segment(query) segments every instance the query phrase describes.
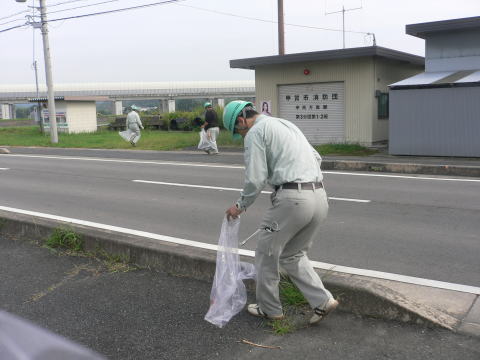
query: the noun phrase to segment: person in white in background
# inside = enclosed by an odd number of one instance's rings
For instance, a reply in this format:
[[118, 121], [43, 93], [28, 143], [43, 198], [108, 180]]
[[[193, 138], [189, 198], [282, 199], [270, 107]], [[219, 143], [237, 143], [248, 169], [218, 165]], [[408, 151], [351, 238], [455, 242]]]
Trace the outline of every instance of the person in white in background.
[[130, 106], [131, 111], [127, 114], [126, 123], [126, 128], [132, 132], [132, 135], [130, 139], [130, 144], [131, 142], [132, 146], [136, 146], [136, 144], [140, 138], [141, 134], [140, 129], [144, 129], [140, 117], [136, 111], [134, 110], [139, 110], [139, 108], [134, 105]]

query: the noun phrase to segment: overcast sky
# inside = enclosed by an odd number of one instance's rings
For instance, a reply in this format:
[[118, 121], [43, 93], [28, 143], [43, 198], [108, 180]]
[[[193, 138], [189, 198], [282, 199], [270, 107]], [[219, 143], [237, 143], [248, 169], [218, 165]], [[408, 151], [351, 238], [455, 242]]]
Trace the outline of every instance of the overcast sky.
[[[254, 71], [229, 68], [229, 60], [243, 58], [274, 55], [278, 54], [277, 31], [277, 10], [277, 0], [187, 0], [174, 3], [104, 15], [49, 23], [54, 83], [81, 82], [178, 81], [215, 80], [248, 80], [254, 78]], [[424, 56], [424, 41], [405, 34], [405, 25], [409, 24], [480, 15], [480, 0], [284, 0], [285, 23], [342, 30], [342, 13], [325, 15], [330, 12], [362, 6], [363, 9], [346, 12], [346, 30], [376, 34], [377, 45]], [[40, 81], [44, 83], [43, 51], [40, 31], [36, 30], [34, 35], [31, 26], [0, 33], [0, 83], [5, 84], [34, 83], [34, 73], [32, 69], [34, 37], [36, 57], [39, 63]], [[342, 32], [285, 26], [285, 53], [293, 53], [342, 48]], [[111, 0], [106, 4], [61, 11], [66, 9], [105, 2], [109, 0], [46, 0], [49, 13], [48, 20], [158, 2], [161, 0]], [[7, 17], [27, 9], [34, 3], [38, 6], [39, 0], [29, 0], [25, 3], [18, 3], [13, 0], [0, 0], [0, 30], [24, 23], [24, 14]], [[346, 32], [346, 48], [372, 45], [371, 36]], [[261, 19], [266, 21], [251, 20], [247, 18]]]

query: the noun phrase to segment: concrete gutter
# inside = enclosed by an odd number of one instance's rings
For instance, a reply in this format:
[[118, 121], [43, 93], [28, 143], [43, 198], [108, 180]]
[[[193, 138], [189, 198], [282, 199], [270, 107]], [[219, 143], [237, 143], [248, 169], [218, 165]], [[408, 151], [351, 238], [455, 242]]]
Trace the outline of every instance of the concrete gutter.
[[322, 160], [322, 170], [332, 170], [377, 172], [396, 173], [419, 174], [431, 175], [452, 176], [480, 177], [480, 166], [456, 165], [440, 165], [432, 164], [410, 163], [378, 162], [347, 160]]
[[[340, 310], [366, 316], [411, 323], [419, 323], [431, 326], [438, 326], [471, 336], [480, 337], [480, 303], [479, 294], [468, 293], [434, 288], [337, 272], [318, 270], [325, 284], [340, 301]], [[56, 228], [68, 228], [81, 235], [87, 251], [95, 252], [101, 249], [111, 254], [123, 256], [126, 260], [139, 266], [153, 268], [169, 273], [207, 281], [212, 281], [215, 271], [216, 251], [191, 247], [158, 240], [64, 222], [51, 220], [35, 216], [19, 214], [1, 210], [0, 215], [0, 240], [7, 237], [25, 241], [44, 242]], [[251, 262], [252, 258], [246, 257], [242, 259]]]

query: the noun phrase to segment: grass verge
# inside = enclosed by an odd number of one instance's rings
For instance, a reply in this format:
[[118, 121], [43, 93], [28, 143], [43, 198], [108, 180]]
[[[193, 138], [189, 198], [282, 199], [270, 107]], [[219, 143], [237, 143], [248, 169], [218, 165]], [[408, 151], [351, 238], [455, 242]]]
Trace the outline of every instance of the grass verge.
[[377, 150], [367, 148], [358, 144], [323, 144], [314, 146], [317, 151], [322, 155], [335, 155], [356, 156], [368, 156], [377, 153]]
[[297, 329], [297, 328], [293, 322], [289, 317], [285, 317], [284, 319], [271, 321], [269, 324], [271, 326], [274, 333], [281, 336], [286, 334], [291, 333]]
[[290, 279], [288, 276], [282, 275], [279, 286], [280, 294], [280, 298], [283, 304], [290, 306], [299, 306], [308, 304], [307, 300], [304, 297], [297, 287]]
[[108, 272], [126, 272], [137, 269], [137, 267], [129, 263], [126, 256], [111, 254], [99, 247], [93, 252], [88, 252], [84, 250], [84, 242], [81, 236], [72, 229], [64, 228], [58, 228], [46, 239], [44, 246], [50, 249], [65, 255], [74, 256], [79, 256], [91, 258], [100, 261], [106, 267]]
[[[59, 140], [58, 144], [51, 144], [49, 134], [42, 134], [37, 126], [30, 127], [16, 127], [0, 128], [0, 146], [36, 146], [43, 147], [76, 148], [153, 150], [163, 151], [187, 148], [196, 147], [199, 141], [199, 134], [195, 131], [188, 132], [174, 131], [145, 130], [141, 132], [141, 137], [136, 147], [132, 147], [129, 143], [123, 140], [116, 131], [110, 131], [105, 129], [92, 133], [70, 134], [59, 133]], [[357, 144], [324, 144], [314, 146], [317, 151], [322, 155], [368, 156], [378, 152]], [[243, 141], [234, 141], [226, 130], [222, 130], [217, 140], [218, 146], [238, 148], [239, 151], [243, 151]]]
[[[42, 134], [37, 127], [10, 127], [8, 128], [0, 128], [0, 145], [7, 146], [34, 146], [47, 147], [70, 148], [124, 149], [155, 150], [171, 150], [180, 149], [188, 147], [197, 147], [199, 140], [199, 136], [198, 132], [167, 131], [145, 130], [141, 132], [141, 137], [136, 147], [132, 147], [131, 144], [123, 140], [116, 131], [102, 130], [92, 133], [70, 134], [59, 133], [59, 140], [58, 144], [51, 144], [49, 134]], [[221, 131], [216, 143], [220, 146], [238, 147], [243, 148], [243, 142], [237, 142], [232, 140], [230, 134], [225, 131]]]
[[66, 250], [75, 252], [79, 252], [83, 251], [84, 247], [84, 243], [80, 235], [76, 234], [73, 230], [61, 228], [57, 228], [59, 229], [55, 229], [51, 236], [45, 241], [45, 246], [52, 249], [61, 250]]
[[288, 276], [282, 275], [279, 286], [279, 292], [285, 316], [284, 319], [268, 321], [267, 324], [271, 327], [274, 334], [279, 335], [284, 335], [293, 332], [298, 329], [306, 326], [304, 317], [308, 303], [301, 292], [289, 278]]

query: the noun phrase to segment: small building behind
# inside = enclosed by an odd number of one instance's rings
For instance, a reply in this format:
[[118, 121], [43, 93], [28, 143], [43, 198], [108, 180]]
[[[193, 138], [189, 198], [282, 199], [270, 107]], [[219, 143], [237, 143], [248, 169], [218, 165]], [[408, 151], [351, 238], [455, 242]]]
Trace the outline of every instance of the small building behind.
[[389, 153], [399, 155], [456, 156], [469, 157], [480, 157], [480, 17], [466, 18], [406, 25], [406, 34], [425, 39], [425, 72], [390, 85], [390, 118]]
[[[96, 101], [106, 101], [108, 98], [98, 97], [63, 96], [59, 97], [55, 97], [56, 117], [58, 132], [71, 133], [94, 132], [97, 130], [97, 122]], [[41, 107], [41, 116], [43, 127], [47, 131], [50, 127], [50, 117], [48, 109], [48, 98], [31, 98], [29, 102], [39, 103]]]
[[333, 143], [358, 143], [367, 146], [377, 142], [385, 141], [388, 137], [389, 115], [388, 84], [422, 72], [424, 68], [424, 57], [376, 46], [365, 47], [241, 59], [229, 61], [231, 68], [255, 69], [256, 106], [258, 110], [292, 121], [301, 129], [312, 144]]

